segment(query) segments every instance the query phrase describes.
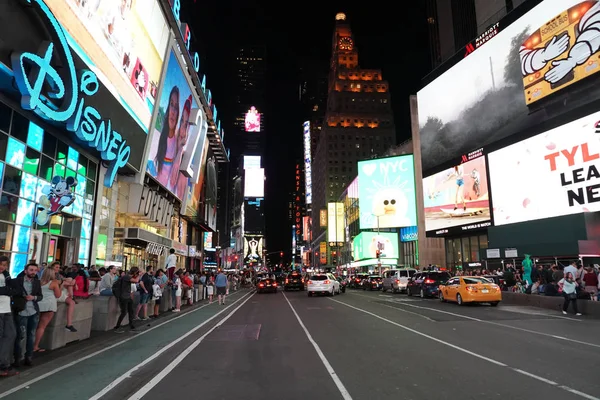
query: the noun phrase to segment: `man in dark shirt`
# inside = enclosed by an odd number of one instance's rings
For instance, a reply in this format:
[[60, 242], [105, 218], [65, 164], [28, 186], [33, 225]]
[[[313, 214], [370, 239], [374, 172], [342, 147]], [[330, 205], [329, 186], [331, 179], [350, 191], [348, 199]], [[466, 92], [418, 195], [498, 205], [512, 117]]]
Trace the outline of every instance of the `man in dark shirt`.
[[122, 333], [123, 331], [120, 327], [125, 315], [128, 315], [129, 321], [129, 326], [131, 331], [135, 331], [135, 327], [133, 323], [134, 318], [134, 314], [132, 294], [132, 284], [139, 281], [139, 267], [133, 267], [122, 275], [115, 284], [118, 289], [116, 294], [119, 301], [120, 310], [121, 312], [114, 330], [118, 333]]

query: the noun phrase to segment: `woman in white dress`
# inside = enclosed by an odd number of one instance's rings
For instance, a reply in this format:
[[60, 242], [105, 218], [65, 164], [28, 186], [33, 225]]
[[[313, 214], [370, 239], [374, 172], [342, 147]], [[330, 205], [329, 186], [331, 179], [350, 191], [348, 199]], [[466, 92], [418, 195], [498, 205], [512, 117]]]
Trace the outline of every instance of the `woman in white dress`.
[[182, 282], [181, 278], [182, 272], [181, 270], [178, 270], [175, 275], [174, 278], [174, 287], [176, 288], [175, 295], [176, 303], [175, 308], [172, 312], [180, 312], [181, 303], [182, 289]]
[[59, 281], [55, 279], [55, 271], [51, 268], [45, 268], [41, 278], [41, 287], [43, 298], [38, 304], [40, 315], [35, 337], [34, 348], [34, 352], [42, 352], [46, 350], [39, 347], [40, 343], [46, 328], [54, 316], [57, 310], [57, 299], [61, 297], [62, 293], [60, 286]]

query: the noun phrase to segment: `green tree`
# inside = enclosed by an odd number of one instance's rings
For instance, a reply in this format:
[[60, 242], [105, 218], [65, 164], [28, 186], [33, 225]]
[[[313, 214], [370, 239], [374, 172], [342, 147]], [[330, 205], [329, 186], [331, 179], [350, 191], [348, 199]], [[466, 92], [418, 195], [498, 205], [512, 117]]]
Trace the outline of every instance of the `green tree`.
[[523, 83], [523, 76], [521, 70], [521, 63], [519, 51], [521, 46], [530, 35], [530, 27], [528, 26], [520, 33], [511, 39], [511, 50], [508, 55], [504, 69], [504, 79], [507, 85], [513, 86], [522, 87]]

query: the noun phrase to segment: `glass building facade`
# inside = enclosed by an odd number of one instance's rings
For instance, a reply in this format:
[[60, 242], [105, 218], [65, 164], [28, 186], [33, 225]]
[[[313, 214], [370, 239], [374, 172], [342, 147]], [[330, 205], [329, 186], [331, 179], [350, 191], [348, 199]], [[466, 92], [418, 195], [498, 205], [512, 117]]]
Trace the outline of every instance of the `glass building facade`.
[[[47, 263], [57, 260], [63, 263], [80, 263], [88, 265], [90, 252], [98, 168], [98, 163], [80, 152], [78, 147], [61, 140], [60, 136], [41, 127], [8, 106], [0, 102], [0, 176], [2, 192], [0, 196], [0, 252], [10, 257], [12, 275], [18, 274], [28, 262]], [[52, 180], [57, 178], [74, 178], [72, 189], [73, 202], [62, 209], [60, 213], [50, 216], [47, 223], [38, 224], [36, 218], [42, 210], [40, 200], [52, 186]]]

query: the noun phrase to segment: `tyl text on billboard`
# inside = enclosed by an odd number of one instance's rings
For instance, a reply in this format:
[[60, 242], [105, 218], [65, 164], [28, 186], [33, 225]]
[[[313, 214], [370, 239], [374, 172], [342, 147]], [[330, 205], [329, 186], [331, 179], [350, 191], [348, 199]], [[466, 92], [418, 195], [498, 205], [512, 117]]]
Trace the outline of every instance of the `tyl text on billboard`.
[[[131, 150], [120, 134], [112, 129], [111, 120], [104, 120], [98, 110], [85, 104], [85, 97], [91, 97], [97, 93], [100, 85], [96, 74], [88, 70], [76, 71], [73, 57], [64, 32], [62, 28], [43, 0], [33, 0], [47, 19], [54, 32], [57, 43], [49, 42], [44, 43], [38, 53], [20, 52], [11, 54], [12, 66], [16, 84], [22, 95], [21, 104], [23, 108], [34, 112], [47, 121], [65, 123], [68, 130], [75, 133], [78, 138], [99, 151], [103, 160], [110, 162], [104, 180], [105, 186], [111, 187], [119, 169], [127, 164]], [[58, 56], [63, 63], [62, 68], [66, 73], [61, 74], [52, 64], [53, 59]]]
[[[573, 167], [580, 161], [585, 164], [600, 159], [600, 154], [596, 153], [590, 154], [587, 142], [582, 144], [575, 146], [570, 149], [564, 149], [547, 155], [543, 158], [549, 162], [550, 170], [554, 172], [557, 168], [557, 162], [566, 161], [569, 167]], [[560, 175], [561, 185], [564, 187], [591, 181], [600, 178], [600, 173], [596, 165], [593, 164], [582, 167], [576, 168], [567, 173], [563, 172]], [[600, 184], [596, 183], [595, 184], [568, 190], [567, 194], [569, 206], [571, 207], [600, 201]]]

